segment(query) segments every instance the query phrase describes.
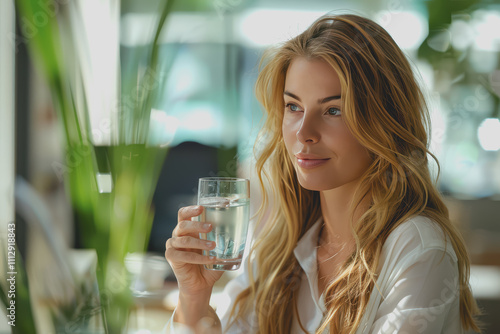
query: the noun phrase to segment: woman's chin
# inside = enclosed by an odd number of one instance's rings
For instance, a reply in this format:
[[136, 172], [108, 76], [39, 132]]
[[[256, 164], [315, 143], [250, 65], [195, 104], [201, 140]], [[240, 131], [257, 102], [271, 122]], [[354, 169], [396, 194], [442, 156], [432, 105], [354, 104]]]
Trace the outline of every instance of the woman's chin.
[[331, 189], [324, 181], [318, 180], [312, 180], [308, 179], [306, 180], [299, 177], [298, 180], [300, 185], [305, 189], [312, 191], [321, 191]]

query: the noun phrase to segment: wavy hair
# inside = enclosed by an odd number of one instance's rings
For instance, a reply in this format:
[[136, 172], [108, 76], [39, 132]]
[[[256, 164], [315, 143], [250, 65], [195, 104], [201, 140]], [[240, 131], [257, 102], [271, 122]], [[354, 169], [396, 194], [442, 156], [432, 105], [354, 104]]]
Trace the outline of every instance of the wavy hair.
[[[325, 15], [312, 24], [305, 32], [275, 48], [266, 51], [261, 61], [259, 74], [256, 84], [256, 96], [266, 112], [266, 118], [256, 144], [256, 169], [263, 195], [262, 205], [258, 213], [258, 222], [264, 222], [260, 235], [266, 236], [256, 239], [249, 256], [258, 270], [249, 265], [250, 286], [239, 294], [229, 316], [234, 321], [254, 308], [256, 313], [255, 325], [259, 333], [274, 334], [289, 333], [292, 325], [291, 312], [299, 319], [297, 309], [297, 293], [302, 272], [293, 252], [298, 241], [321, 215], [319, 193], [301, 187], [285, 147], [281, 130], [284, 110], [283, 93], [287, 69], [294, 58], [321, 59], [327, 62], [335, 69], [341, 82], [343, 119], [354, 136], [370, 153], [373, 162], [362, 176], [350, 208], [352, 230], [357, 247], [343, 265], [340, 274], [327, 287], [325, 293], [327, 313], [317, 333], [329, 328], [329, 332], [341, 334], [354, 333], [358, 327], [376, 281], [376, 272], [382, 247], [390, 233], [403, 222], [416, 215], [423, 215], [438, 223], [449, 239], [458, 259], [461, 322], [465, 329], [480, 330], [474, 317], [480, 313], [469, 286], [469, 261], [467, 251], [460, 233], [450, 221], [448, 211], [431, 177], [428, 166], [428, 155], [437, 162], [439, 176], [439, 162], [428, 149], [429, 114], [425, 99], [407, 58], [387, 32], [372, 20], [355, 15]], [[353, 211], [368, 194], [371, 202], [368, 210], [355, 222]]]

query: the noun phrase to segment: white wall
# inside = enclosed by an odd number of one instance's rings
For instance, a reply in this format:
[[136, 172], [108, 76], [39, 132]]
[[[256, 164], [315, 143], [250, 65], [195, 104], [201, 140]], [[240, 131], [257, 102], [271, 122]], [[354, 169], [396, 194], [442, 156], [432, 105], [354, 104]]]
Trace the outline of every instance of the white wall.
[[[15, 49], [12, 40], [15, 30], [15, 25], [14, 4], [13, 0], [1, 0], [0, 3], [0, 240], [0, 266], [4, 267], [3, 259], [6, 254], [7, 248], [6, 239], [7, 223], [14, 221], [14, 127], [14, 97]], [[0, 331], [4, 332], [11, 329], [7, 324], [7, 319], [1, 311], [0, 314]]]
[[15, 31], [15, 20], [13, 0], [2, 0], [0, 3], [0, 106], [0, 225], [2, 229], [0, 233], [3, 238], [6, 231], [7, 222], [14, 222], [14, 118], [14, 98], [15, 48], [13, 44], [13, 38]]

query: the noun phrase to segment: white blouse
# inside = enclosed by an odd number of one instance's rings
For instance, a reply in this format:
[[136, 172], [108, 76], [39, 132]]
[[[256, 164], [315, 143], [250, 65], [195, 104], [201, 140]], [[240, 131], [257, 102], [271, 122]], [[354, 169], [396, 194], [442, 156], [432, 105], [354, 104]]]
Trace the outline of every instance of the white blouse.
[[[372, 291], [360, 326], [356, 334], [377, 333], [396, 334], [459, 334], [464, 332], [461, 326], [459, 311], [459, 288], [457, 258], [450, 242], [446, 243], [444, 234], [439, 226], [428, 218], [422, 216], [418, 216], [404, 222], [391, 233], [384, 244], [379, 263], [377, 285]], [[303, 270], [303, 274], [298, 293], [297, 307], [302, 325], [312, 334], [318, 329], [326, 312], [323, 294], [319, 294], [316, 244], [322, 222], [321, 217], [305, 234], [299, 241], [294, 251], [295, 256]], [[237, 295], [250, 284], [247, 272], [248, 261], [244, 262], [242, 273], [227, 284], [223, 294], [228, 302], [218, 306], [217, 313], [221, 321], [223, 330], [227, 328], [231, 308]], [[229, 327], [226, 333], [258, 333], [256, 314], [255, 310]], [[172, 322], [173, 316], [165, 327], [165, 333], [186, 333], [186, 327]], [[297, 321], [294, 317], [291, 333], [296, 334], [303, 333]]]

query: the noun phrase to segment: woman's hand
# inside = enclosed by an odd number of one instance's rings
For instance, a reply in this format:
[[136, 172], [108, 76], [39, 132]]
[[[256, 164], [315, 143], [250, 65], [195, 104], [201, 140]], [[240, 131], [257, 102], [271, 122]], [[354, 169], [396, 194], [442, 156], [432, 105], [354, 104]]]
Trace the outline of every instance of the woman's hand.
[[172, 238], [167, 240], [165, 256], [172, 268], [177, 279], [179, 290], [181, 295], [191, 298], [202, 296], [210, 295], [214, 284], [222, 275], [224, 271], [218, 271], [206, 270], [203, 265], [215, 263], [215, 259], [202, 254], [202, 250], [210, 250], [215, 248], [215, 242], [203, 240], [199, 239], [199, 233], [207, 233], [212, 230], [212, 225], [207, 222], [192, 221], [191, 218], [200, 215], [203, 210], [203, 206], [188, 206], [180, 209], [178, 213], [178, 223], [172, 234]]

